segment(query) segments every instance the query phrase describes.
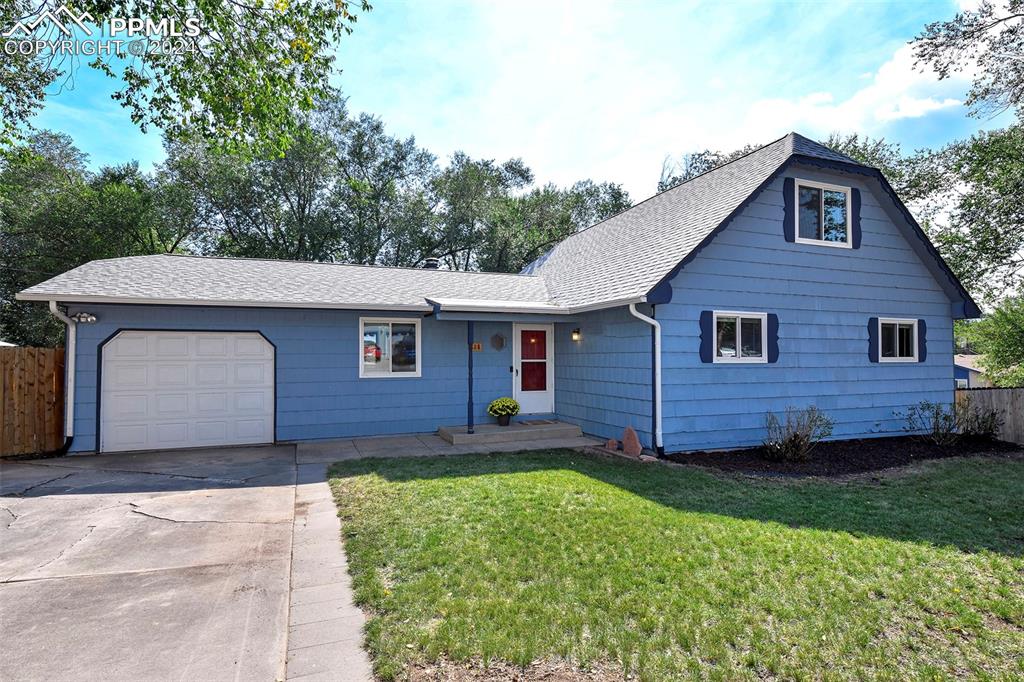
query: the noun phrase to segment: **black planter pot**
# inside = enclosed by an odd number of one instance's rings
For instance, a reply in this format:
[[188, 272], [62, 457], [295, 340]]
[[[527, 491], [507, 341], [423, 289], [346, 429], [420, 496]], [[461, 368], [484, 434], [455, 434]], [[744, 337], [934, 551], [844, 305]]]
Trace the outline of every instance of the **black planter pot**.
[[498, 424], [501, 426], [508, 426], [510, 423], [511, 415], [502, 415], [497, 417]]

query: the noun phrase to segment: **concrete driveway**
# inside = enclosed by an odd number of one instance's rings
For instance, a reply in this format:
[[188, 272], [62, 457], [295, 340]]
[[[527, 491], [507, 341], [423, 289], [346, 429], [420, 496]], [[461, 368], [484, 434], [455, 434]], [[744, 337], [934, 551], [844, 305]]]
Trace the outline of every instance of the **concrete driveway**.
[[367, 679], [370, 664], [360, 646], [362, 615], [353, 605], [338, 534], [338, 521], [324, 478], [325, 462], [337, 457], [325, 450], [309, 464], [297, 463], [295, 446], [282, 446], [81, 457], [0, 463], [0, 621], [3, 633], [0, 661], [0, 679], [267, 680], [294, 678]]

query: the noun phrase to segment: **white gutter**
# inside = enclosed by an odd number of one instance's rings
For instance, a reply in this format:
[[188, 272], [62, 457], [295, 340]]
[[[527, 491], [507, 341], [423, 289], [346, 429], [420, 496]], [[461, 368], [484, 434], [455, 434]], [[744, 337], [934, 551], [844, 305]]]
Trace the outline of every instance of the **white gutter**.
[[65, 438], [71, 438], [74, 434], [74, 416], [76, 341], [77, 323], [72, 319], [60, 311], [55, 300], [49, 300], [49, 309], [52, 314], [66, 324], [68, 328], [65, 361]]
[[661, 351], [661, 327], [658, 321], [639, 312], [635, 303], [629, 303], [629, 311], [633, 316], [650, 325], [654, 331], [654, 356], [653, 360], [654, 368], [654, 404], [653, 408], [655, 412], [655, 432], [654, 436], [656, 450], [659, 455], [664, 453], [663, 438], [662, 407], [662, 374]]

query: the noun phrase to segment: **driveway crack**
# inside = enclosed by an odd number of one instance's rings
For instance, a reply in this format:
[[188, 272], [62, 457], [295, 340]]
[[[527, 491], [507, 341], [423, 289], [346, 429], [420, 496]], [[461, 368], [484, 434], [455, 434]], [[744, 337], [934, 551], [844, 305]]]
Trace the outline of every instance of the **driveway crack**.
[[143, 511], [139, 507], [138, 503], [129, 502], [132, 512], [145, 517], [177, 524], [215, 524], [238, 525], [271, 525], [287, 523], [291, 523], [291, 521], [263, 521], [211, 520], [189, 520], [175, 519], [158, 515]]
[[71, 476], [77, 472], [73, 472], [60, 476], [59, 476], [30, 486], [19, 492], [9, 494], [8, 496], [15, 497], [22, 497], [34, 489], [47, 485], [56, 481], [62, 480]]
[[34, 570], [39, 570], [61, 558], [66, 553], [75, 547], [75, 546], [83, 541], [95, 530], [96, 526], [88, 526], [86, 532], [80, 537], [64, 549], [59, 552], [56, 556], [38, 566]]

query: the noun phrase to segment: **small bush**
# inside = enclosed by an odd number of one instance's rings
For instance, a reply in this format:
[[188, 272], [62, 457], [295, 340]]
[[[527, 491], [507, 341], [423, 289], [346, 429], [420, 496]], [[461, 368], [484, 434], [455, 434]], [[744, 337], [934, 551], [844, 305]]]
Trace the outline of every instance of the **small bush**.
[[833, 420], [813, 406], [802, 409], [791, 407], [786, 408], [784, 421], [780, 421], [774, 413], [768, 412], [766, 416], [767, 438], [762, 442], [766, 457], [774, 461], [807, 461], [814, 446], [821, 440], [832, 434]]
[[489, 405], [487, 409], [488, 414], [493, 417], [510, 416], [514, 416], [518, 414], [520, 410], [520, 406], [518, 402], [512, 398], [506, 397], [501, 397], [492, 401]]
[[925, 432], [924, 437], [943, 448], [955, 445], [964, 437], [995, 439], [1003, 423], [1002, 415], [998, 410], [984, 408], [973, 404], [968, 395], [949, 405], [924, 401], [909, 409], [906, 416], [908, 431]]
[[907, 431], [924, 432], [924, 437], [943, 448], [955, 444], [959, 437], [957, 425], [957, 408], [952, 405], [923, 401], [917, 405], [910, 407], [906, 413]]

